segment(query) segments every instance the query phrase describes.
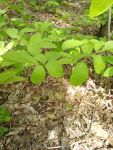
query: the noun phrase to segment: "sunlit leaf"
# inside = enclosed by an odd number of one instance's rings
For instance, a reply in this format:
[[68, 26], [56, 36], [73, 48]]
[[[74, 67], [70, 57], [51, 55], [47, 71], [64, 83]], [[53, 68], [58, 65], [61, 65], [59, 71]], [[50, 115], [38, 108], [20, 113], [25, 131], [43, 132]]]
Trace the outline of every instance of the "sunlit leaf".
[[86, 81], [88, 78], [88, 69], [87, 64], [83, 62], [81, 62], [77, 63], [77, 64], [72, 71], [72, 73], [70, 77], [70, 80], [71, 84], [76, 85], [74, 86], [82, 85], [85, 81], [86, 83]]
[[31, 75], [30, 80], [31, 80], [33, 84], [39, 84], [45, 79], [46, 73], [44, 67], [40, 65], [37, 65], [34, 69]]

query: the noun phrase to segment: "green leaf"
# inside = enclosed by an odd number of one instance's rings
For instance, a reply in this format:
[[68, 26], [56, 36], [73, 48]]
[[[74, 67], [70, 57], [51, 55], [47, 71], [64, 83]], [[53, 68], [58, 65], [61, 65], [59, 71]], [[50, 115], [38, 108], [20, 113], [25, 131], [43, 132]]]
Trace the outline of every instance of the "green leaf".
[[94, 55], [93, 58], [93, 62], [95, 71], [97, 74], [101, 74], [104, 70], [106, 68], [106, 64], [103, 56], [99, 55]]
[[41, 54], [41, 48], [56, 48], [56, 45], [50, 42], [47, 42], [43, 40], [45, 39], [38, 41], [38, 40], [33, 42], [28, 45], [28, 51], [34, 56], [39, 55], [40, 52]]
[[108, 77], [113, 76], [113, 67], [108, 67], [110, 68], [107, 68], [103, 74], [104, 77]]
[[5, 32], [9, 37], [13, 38], [17, 38], [18, 36], [18, 30], [14, 28], [7, 28], [3, 30], [5, 31]]
[[0, 28], [6, 25], [7, 23], [6, 19], [3, 15], [1, 16], [0, 17]]
[[73, 40], [68, 40], [63, 43], [62, 46], [62, 50], [72, 49], [73, 48], [78, 47], [82, 45], [83, 45], [84, 42], [82, 41], [71, 39]]
[[47, 56], [48, 61], [52, 60], [56, 60], [61, 57], [61, 54], [59, 52], [53, 51], [49, 51], [45, 53], [46, 58]]
[[24, 51], [11, 51], [7, 53], [4, 55], [3, 56], [4, 59], [9, 62], [19, 63], [32, 64], [36, 64], [37, 62], [35, 58], [34, 59], [31, 55], [30, 56], [28, 52], [23, 50]]
[[14, 41], [9, 42], [4, 48], [4, 42], [0, 41], [0, 56], [1, 56], [5, 53], [11, 49], [12, 49], [12, 48], [14, 45]]
[[110, 67], [106, 69], [103, 74], [104, 77], [109, 77], [113, 76], [113, 67]]
[[33, 56], [38, 55], [41, 51], [41, 50], [42, 36], [43, 35], [41, 35], [37, 33], [33, 35], [32, 36], [30, 40], [30, 42], [28, 46], [28, 50]]
[[43, 54], [39, 54], [36, 56], [34, 56], [35, 59], [41, 63], [44, 64], [47, 62], [47, 59], [45, 55]]
[[[75, 61], [75, 57], [72, 53], [72, 51], [69, 53], [62, 51], [58, 54], [60, 54], [60, 58], [67, 58], [74, 59]], [[76, 51], [76, 50], [75, 49], [75, 51]]]
[[7, 122], [11, 120], [12, 118], [11, 117], [11, 113], [5, 108], [1, 106], [0, 107], [0, 123]]
[[113, 64], [113, 56], [104, 56], [104, 60], [108, 63]]
[[3, 62], [3, 58], [1, 56], [0, 59], [0, 67], [2, 63]]
[[113, 53], [113, 41], [109, 41], [105, 43], [105, 45], [102, 50], [104, 51], [109, 50], [107, 51], [112, 51]]
[[30, 40], [30, 44], [28, 46], [28, 51], [34, 56], [40, 53], [42, 48], [57, 48], [56, 44], [55, 44], [48, 40], [50, 39], [46, 38], [42, 38], [42, 35], [37, 33], [33, 35]]
[[9, 84], [17, 82], [21, 82], [25, 80], [25, 78], [21, 76], [14, 76], [16, 77], [12, 77], [5, 81], [4, 80], [4, 84]]
[[92, 50], [93, 52], [94, 45], [90, 42], [87, 43], [82, 46], [82, 51], [87, 54], [91, 54]]
[[0, 0], [0, 3], [2, 4], [6, 4], [11, 1], [9, 0]]
[[5, 47], [5, 52], [4, 53], [12, 49], [14, 45], [14, 41], [12, 41], [8, 43]]
[[41, 49], [42, 48], [57, 48], [56, 44], [55, 43], [51, 43], [53, 42], [48, 39], [50, 38], [43, 38], [42, 43]]
[[0, 68], [8, 67], [13, 65], [14, 64], [16, 63], [14, 62], [9, 62], [2, 59], [4, 58], [0, 59]]
[[[6, 13], [8, 11], [5, 9], [0, 9], [0, 16]], [[0, 1], [1, 3], [1, 0]]]
[[36, 22], [35, 21], [34, 26], [36, 29], [37, 31], [38, 29], [38, 32], [44, 33], [49, 31], [47, 30], [50, 30], [52, 26], [52, 24], [48, 22]]
[[73, 60], [69, 58], [61, 58], [61, 59], [57, 61], [61, 64], [72, 64], [73, 62]]
[[2, 41], [0, 41], [0, 50], [1, 52], [4, 48], [4, 42]]
[[35, 42], [30, 43], [27, 48], [30, 54], [34, 56], [39, 55], [37, 54], [41, 53], [41, 49], [39, 45], [38, 46], [38, 42], [34, 41]]
[[75, 61], [81, 58], [82, 56], [81, 51], [80, 53], [80, 48], [76, 48], [76, 49], [71, 51], [70, 53], [74, 58]]
[[57, 78], [59, 78], [63, 76], [63, 68], [61, 64], [57, 61], [53, 60], [49, 61], [46, 65], [46, 68], [49, 74], [54, 77]]
[[21, 36], [19, 35], [20, 36], [21, 44], [24, 46], [28, 46], [29, 44], [30, 39], [29, 35], [26, 34], [25, 36], [25, 34]]
[[0, 57], [4, 52], [4, 42], [2, 41], [0, 41]]
[[8, 128], [7, 128], [0, 126], [0, 137], [4, 136], [4, 134], [8, 132]]
[[30, 39], [31, 44], [33, 42], [37, 42], [38, 40], [39, 45], [40, 43], [39, 42], [42, 41], [42, 35], [38, 33], [36, 33], [32, 35]]
[[81, 85], [85, 82], [86, 82], [86, 81], [88, 78], [88, 69], [87, 64], [83, 62], [79, 62], [74, 68], [72, 71], [72, 73], [70, 77], [70, 82], [71, 84], [76, 86]]
[[24, 33], [34, 32], [36, 30], [33, 28], [26, 27], [24, 28], [19, 32], [23, 34]]
[[94, 49], [97, 53], [100, 49], [101, 51], [103, 46], [104, 46], [105, 42], [96, 40], [97, 39], [91, 39], [90, 42], [92, 42], [94, 45]]
[[33, 84], [39, 84], [45, 79], [46, 73], [44, 67], [40, 65], [39, 65], [35, 67], [31, 75], [30, 79]]
[[1, 73], [0, 74], [0, 84], [2, 84], [9, 79], [15, 76], [16, 76], [17, 72], [18, 71], [12, 70], [9, 70], [5, 71]]
[[113, 3], [113, 0], [106, 0], [108, 1], [104, 0], [103, 1], [101, 0], [92, 0], [90, 10], [90, 17], [95, 17], [101, 14], [109, 9]]

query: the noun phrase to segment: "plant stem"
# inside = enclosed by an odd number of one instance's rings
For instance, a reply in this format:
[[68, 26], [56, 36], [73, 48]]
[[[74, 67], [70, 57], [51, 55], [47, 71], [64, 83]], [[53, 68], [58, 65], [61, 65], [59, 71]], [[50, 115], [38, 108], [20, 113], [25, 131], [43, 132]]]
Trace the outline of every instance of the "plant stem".
[[112, 39], [111, 38], [111, 25], [112, 13], [112, 7], [109, 8], [108, 23], [108, 40]]

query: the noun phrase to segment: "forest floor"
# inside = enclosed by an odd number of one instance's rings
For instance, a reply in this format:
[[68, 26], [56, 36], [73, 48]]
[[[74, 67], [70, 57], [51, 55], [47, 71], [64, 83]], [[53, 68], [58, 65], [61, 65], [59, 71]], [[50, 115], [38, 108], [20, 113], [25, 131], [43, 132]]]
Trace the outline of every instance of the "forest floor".
[[[75, 87], [69, 84], [68, 79], [56, 79], [49, 77], [39, 86], [33, 85], [28, 81], [22, 83], [0, 86], [0, 104], [5, 106], [11, 111], [12, 115], [12, 121], [4, 125], [9, 128], [9, 132], [5, 136], [0, 139], [0, 150], [55, 150], [59, 149], [62, 150], [113, 150], [113, 103], [112, 78], [110, 82], [99, 77], [91, 74], [91, 76], [87, 82], [87, 83], [80, 87]], [[59, 19], [52, 13], [43, 12], [43, 13], [34, 14], [38, 19], [43, 20], [48, 20], [53, 22], [58, 28], [64, 27], [68, 28], [72, 26], [70, 20], [66, 21]], [[82, 25], [80, 33], [93, 35], [93, 34], [98, 31], [96, 26], [88, 27]], [[79, 14], [74, 18], [79, 20]]]

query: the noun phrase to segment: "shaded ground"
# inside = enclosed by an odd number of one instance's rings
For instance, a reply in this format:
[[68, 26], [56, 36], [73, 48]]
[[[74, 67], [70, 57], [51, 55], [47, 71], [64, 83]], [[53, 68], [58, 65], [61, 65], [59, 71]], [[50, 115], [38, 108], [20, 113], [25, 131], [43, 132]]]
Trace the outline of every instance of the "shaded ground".
[[[5, 91], [6, 90], [8, 91], [7, 100], [6, 102], [3, 102], [6, 107], [9, 108], [12, 113], [13, 118], [11, 123], [6, 125], [10, 127], [10, 130], [8, 134], [0, 140], [0, 150], [17, 150], [15, 149], [23, 150], [33, 150], [38, 149], [42, 150], [51, 149], [57, 149], [56, 147], [61, 146], [61, 142], [63, 139], [63, 145], [70, 146], [71, 149], [78, 150], [86, 149], [90, 150], [101, 149], [103, 150], [112, 149], [113, 143], [113, 129], [112, 125], [113, 121], [113, 116], [112, 112], [113, 108], [112, 104], [113, 104], [112, 96], [107, 94], [102, 87], [96, 87], [96, 86], [91, 79], [87, 82], [86, 86], [78, 87], [77, 88], [70, 86], [66, 80], [62, 79], [56, 80], [49, 77], [42, 86], [32, 86], [28, 82], [23, 88], [23, 84], [11, 85], [6, 89], [1, 87], [2, 94], [1, 95], [1, 100], [4, 101]], [[22, 90], [21, 96], [19, 95]]]

